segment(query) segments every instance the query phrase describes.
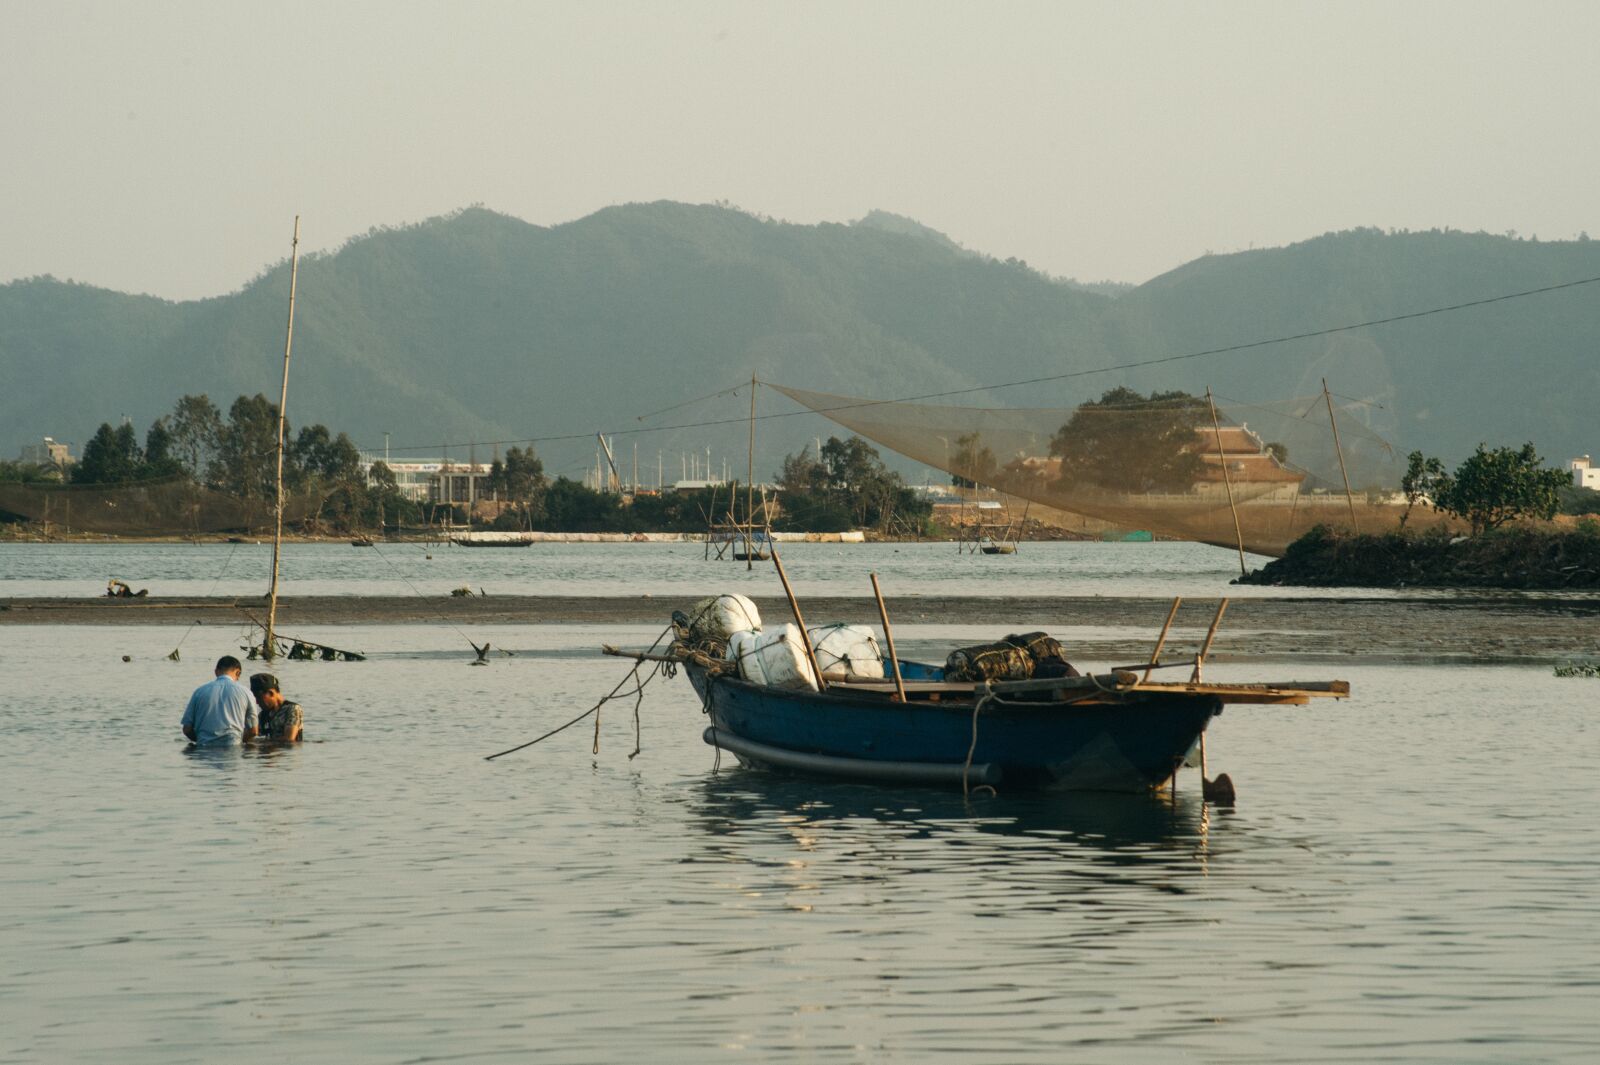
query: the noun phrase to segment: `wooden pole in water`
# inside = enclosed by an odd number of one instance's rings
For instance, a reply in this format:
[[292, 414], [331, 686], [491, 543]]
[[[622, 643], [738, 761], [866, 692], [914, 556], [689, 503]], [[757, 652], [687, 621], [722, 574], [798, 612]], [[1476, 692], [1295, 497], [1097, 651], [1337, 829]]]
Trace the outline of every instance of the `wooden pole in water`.
[[1171, 608], [1159, 636], [1150, 660], [1152, 665], [1146, 668], [1142, 681], [1148, 681], [1155, 664], [1159, 662], [1161, 653], [1166, 639], [1182, 600], [1181, 596], [1175, 597]]
[[799, 630], [807, 658], [812, 668], [820, 690], [826, 690], [827, 683], [817, 663], [815, 652], [798, 603], [786, 574], [777, 550], [775, 544], [772, 547], [772, 558]]
[[1246, 575], [1246, 564], [1242, 541], [1242, 533], [1234, 497], [1231, 488], [1231, 476], [1228, 469], [1226, 455], [1220, 434], [1220, 427], [1211, 390], [1207, 385], [1206, 396], [1211, 413], [1218, 450], [1219, 463], [1222, 469], [1225, 486], [1236, 535], [1241, 576]]
[[275, 530], [268, 612], [264, 635], [263, 656], [269, 662], [275, 657], [274, 634], [280, 561], [283, 517], [283, 475], [287, 385], [291, 353], [297, 280], [298, 237], [300, 219], [297, 214], [294, 221], [292, 244], [290, 285], [282, 382], [277, 428], [275, 499]]
[[1223, 616], [1229, 604], [1229, 599], [1225, 597], [1220, 602], [1215, 616], [1211, 624], [1200, 651], [1197, 655], [1191, 683], [1197, 683], [1201, 681], [1203, 663], [1209, 652]]
[[889, 620], [877, 575], [873, 572], [869, 574], [880, 614], [890, 657], [898, 701], [906, 703], [906, 696]]
[[1322, 381], [1324, 395], [1329, 415], [1339, 465], [1345, 488], [1352, 526], [1352, 532], [1359, 532], [1352, 494], [1345, 463], [1343, 458], [1338, 429], [1330, 394], [1325, 377]]
[[753, 461], [755, 432], [756, 376], [752, 371], [750, 395], [749, 444], [747, 466], [747, 485], [746, 543], [747, 571], [753, 569], [753, 523], [754, 519], [753, 502]]

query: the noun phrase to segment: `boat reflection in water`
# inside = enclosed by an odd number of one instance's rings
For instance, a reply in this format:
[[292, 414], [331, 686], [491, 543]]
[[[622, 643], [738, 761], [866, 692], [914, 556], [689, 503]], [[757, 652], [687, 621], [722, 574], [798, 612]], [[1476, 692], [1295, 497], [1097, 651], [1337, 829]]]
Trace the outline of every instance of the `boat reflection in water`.
[[1133, 888], [1183, 894], [1187, 883], [1207, 875], [1211, 835], [1217, 813], [1196, 794], [1034, 793], [966, 800], [943, 789], [887, 786], [781, 776], [726, 764], [694, 787], [690, 822], [703, 830], [696, 846], [698, 859], [732, 863], [759, 870], [737, 885], [744, 891], [764, 882], [773, 890], [810, 891], [865, 881], [898, 882], [926, 874], [946, 887], [923, 885], [916, 890], [946, 894], [948, 875], [968, 879], [974, 896], [1030, 896], [1030, 905], [1053, 909], [1082, 904], [1087, 896]]

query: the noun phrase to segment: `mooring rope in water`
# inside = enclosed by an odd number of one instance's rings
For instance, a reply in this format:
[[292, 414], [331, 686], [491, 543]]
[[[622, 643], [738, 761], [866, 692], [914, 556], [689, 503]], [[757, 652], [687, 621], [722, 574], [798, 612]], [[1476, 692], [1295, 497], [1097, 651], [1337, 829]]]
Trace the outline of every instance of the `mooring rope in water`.
[[[481, 648], [462, 630], [441, 613], [434, 611], [435, 618], [454, 631], [464, 639], [477, 655], [474, 664], [481, 663], [487, 664], [486, 656], [489, 646], [488, 642]], [[376, 541], [371, 546], [377, 555], [393, 570], [395, 575], [422, 600], [429, 602], [429, 598], [412, 584], [393, 562], [382, 552], [377, 549]], [[509, 656], [513, 653], [501, 648], [502, 653]]]
[[[608, 702], [616, 698], [631, 695], [635, 697], [636, 748], [629, 756], [630, 760], [640, 752], [639, 711], [645, 686], [658, 676], [666, 675], [670, 678], [677, 671], [672, 663], [656, 662], [650, 673], [641, 680], [638, 674], [646, 663], [642, 660], [637, 662], [617, 685], [593, 706], [579, 715], [536, 738], [520, 745], [486, 756], [484, 760], [492, 760], [537, 744], [575, 725], [591, 715], [596, 715], [596, 728], [593, 753], [599, 754], [599, 710]], [[646, 654], [653, 652], [673, 629], [670, 623], [652, 644]], [[630, 681], [634, 682], [633, 689], [623, 692]]]
[[[239, 545], [238, 543], [234, 543], [224, 561], [223, 565], [204, 598], [210, 598], [223, 577], [226, 573], [231, 560]], [[167, 658], [173, 661], [180, 661], [180, 650], [187, 637], [200, 623], [198, 619], [189, 626]]]

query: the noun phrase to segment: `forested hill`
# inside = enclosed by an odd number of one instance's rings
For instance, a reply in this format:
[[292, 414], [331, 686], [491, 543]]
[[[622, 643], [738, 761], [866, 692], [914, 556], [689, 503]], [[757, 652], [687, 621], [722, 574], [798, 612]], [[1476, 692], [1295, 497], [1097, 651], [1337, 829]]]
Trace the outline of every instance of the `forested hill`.
[[[368, 235], [301, 263], [289, 409], [292, 423], [322, 422], [368, 446], [420, 447], [430, 458], [445, 441], [459, 460], [469, 442], [574, 435], [538, 445], [553, 472], [570, 472], [593, 461], [592, 433], [743, 417], [748, 396], [725, 396], [641, 421], [636, 417], [758, 377], [820, 390], [885, 397], [943, 391], [1183, 354], [1600, 275], [1600, 242], [1539, 243], [1478, 234], [1345, 232], [1278, 249], [1206, 257], [1118, 295], [1047, 277], [1018, 262], [977, 254], [910, 220], [878, 212], [853, 225], [790, 226], [719, 207], [659, 203], [610, 208], [569, 224], [545, 229], [481, 209]], [[1349, 333], [953, 400], [970, 405], [1070, 406], [1112, 387], [1204, 389], [1250, 403], [1317, 391], [1324, 375], [1336, 393], [1373, 400], [1368, 417], [1397, 443], [1459, 459], [1478, 442], [1534, 442], [1551, 460], [1600, 450], [1600, 284]], [[205, 392], [224, 406], [239, 393], [277, 394], [288, 284], [285, 261], [231, 295], [180, 304], [39, 278], [0, 286], [0, 456], [44, 435], [82, 443], [100, 422], [130, 416], [140, 431], [184, 393]], [[654, 471], [658, 449], [675, 477], [679, 451], [712, 449], [742, 471], [744, 425], [620, 436], [618, 461]], [[762, 424], [758, 473], [770, 475], [782, 454], [835, 428], [807, 414]], [[793, 409], [770, 392], [761, 398], [763, 413]]]

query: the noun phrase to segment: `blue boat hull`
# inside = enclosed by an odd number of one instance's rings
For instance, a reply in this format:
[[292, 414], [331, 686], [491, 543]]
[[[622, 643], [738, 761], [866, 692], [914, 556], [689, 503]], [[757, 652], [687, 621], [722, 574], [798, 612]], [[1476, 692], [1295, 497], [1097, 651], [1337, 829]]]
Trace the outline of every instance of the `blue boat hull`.
[[[1081, 702], [1013, 702], [988, 704], [978, 713], [975, 745], [972, 700], [895, 702], [880, 694], [831, 689], [822, 693], [767, 688], [725, 674], [713, 675], [691, 664], [685, 667], [712, 720], [705, 740], [731, 752], [746, 765], [886, 782], [955, 783], [1003, 783], [1006, 787], [1128, 791], [1153, 790], [1169, 781], [1222, 703], [1216, 696], [1172, 693], [1109, 693]], [[966, 770], [969, 747], [973, 769]]]

